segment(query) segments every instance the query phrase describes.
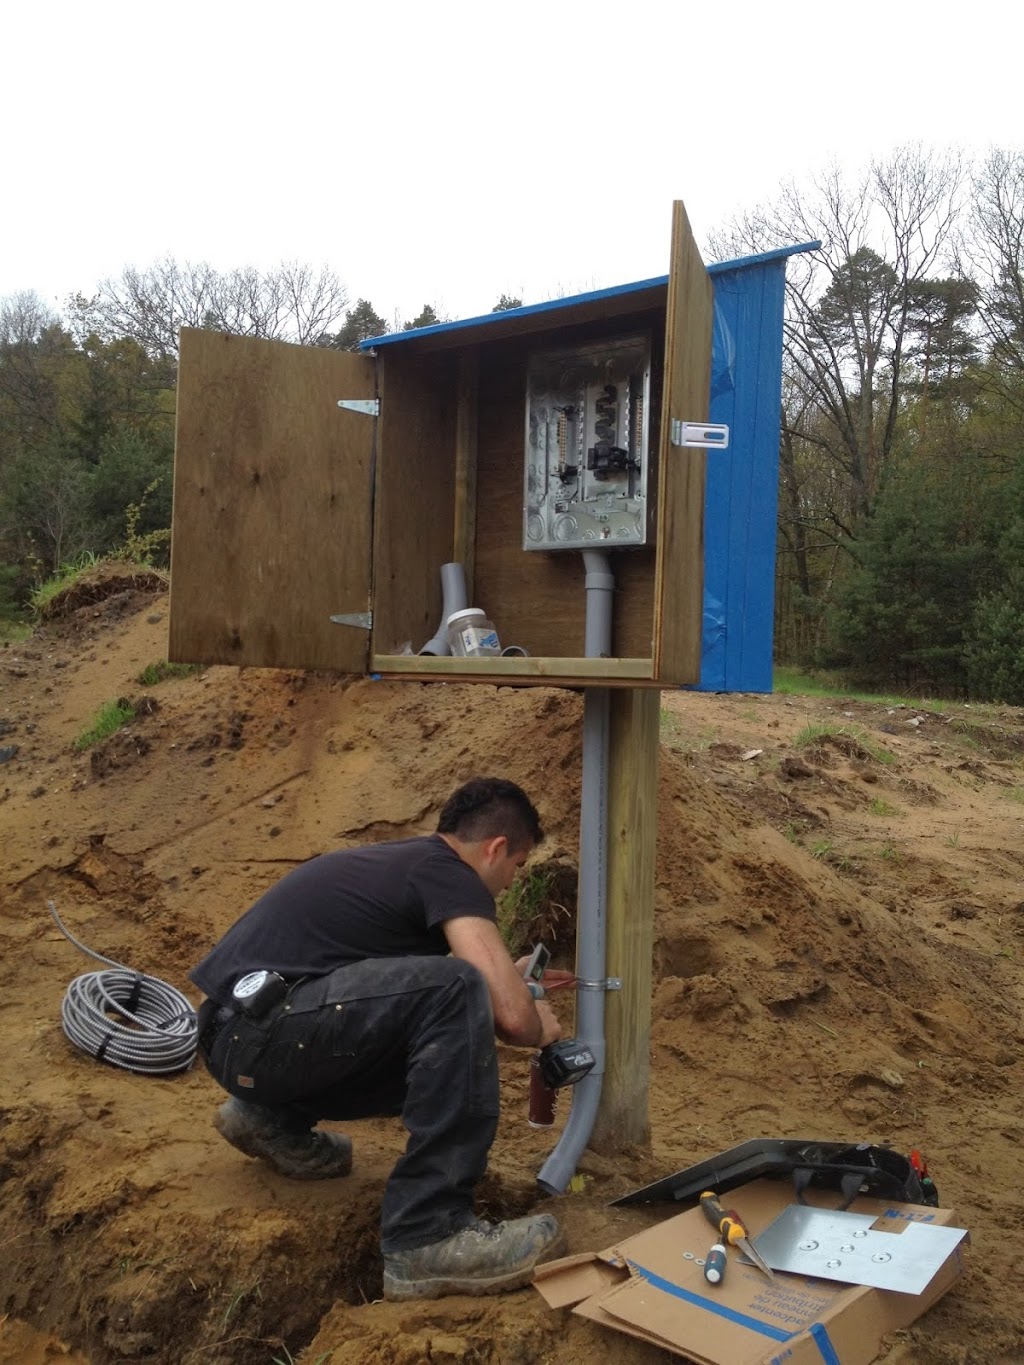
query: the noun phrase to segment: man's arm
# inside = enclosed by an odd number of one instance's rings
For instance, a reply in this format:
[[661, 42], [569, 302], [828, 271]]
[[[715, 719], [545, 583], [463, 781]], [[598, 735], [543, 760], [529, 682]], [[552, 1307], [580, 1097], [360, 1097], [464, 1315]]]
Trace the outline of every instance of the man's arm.
[[503, 1041], [520, 1046], [543, 1046], [558, 1039], [562, 1033], [557, 1018], [545, 1001], [534, 1001], [523, 978], [516, 968], [495, 924], [481, 917], [463, 916], [443, 922], [443, 928], [452, 954], [476, 967], [485, 978], [491, 998], [497, 1036]]

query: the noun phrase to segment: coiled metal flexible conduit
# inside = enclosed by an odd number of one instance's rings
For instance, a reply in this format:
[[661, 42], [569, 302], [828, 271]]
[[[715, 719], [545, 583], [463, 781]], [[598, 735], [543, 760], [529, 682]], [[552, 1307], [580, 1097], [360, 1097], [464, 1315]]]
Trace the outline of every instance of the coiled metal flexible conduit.
[[174, 987], [156, 978], [139, 973], [88, 948], [65, 927], [52, 900], [46, 904], [61, 933], [82, 952], [114, 970], [87, 973], [74, 979], [68, 987], [61, 1008], [62, 1027], [70, 1042], [96, 1059], [139, 1074], [164, 1075], [191, 1067], [197, 1050], [197, 1018], [190, 1001]]

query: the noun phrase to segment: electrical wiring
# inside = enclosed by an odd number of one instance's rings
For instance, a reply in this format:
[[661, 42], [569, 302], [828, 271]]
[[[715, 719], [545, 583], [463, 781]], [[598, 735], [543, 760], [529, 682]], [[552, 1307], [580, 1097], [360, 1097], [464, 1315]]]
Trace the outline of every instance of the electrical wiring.
[[70, 1042], [96, 1059], [139, 1074], [164, 1075], [190, 1068], [196, 1056], [198, 1033], [196, 1013], [188, 999], [174, 987], [159, 979], [133, 970], [86, 947], [63, 923], [52, 900], [46, 902], [51, 915], [63, 935], [84, 953], [112, 969], [79, 975], [69, 984], [60, 1009], [63, 1029]]

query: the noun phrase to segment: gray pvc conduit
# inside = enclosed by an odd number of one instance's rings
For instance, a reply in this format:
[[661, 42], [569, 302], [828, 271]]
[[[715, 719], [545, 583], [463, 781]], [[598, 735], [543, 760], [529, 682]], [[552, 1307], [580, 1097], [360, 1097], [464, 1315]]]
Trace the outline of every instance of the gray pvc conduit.
[[469, 606], [463, 564], [456, 562], [452, 562], [440, 566], [443, 600], [442, 616], [437, 632], [419, 651], [419, 655], [448, 656], [451, 652], [447, 637], [447, 619], [452, 614]]
[[[582, 782], [580, 829], [580, 869], [577, 932], [577, 986], [576, 1037], [591, 1049], [597, 1061], [593, 1070], [572, 1088], [572, 1110], [557, 1144], [537, 1175], [538, 1185], [549, 1194], [561, 1194], [567, 1188], [591, 1135], [600, 1100], [605, 1066], [605, 1003], [607, 908], [607, 798], [609, 755], [609, 688], [585, 688], [584, 695]], [[585, 550], [586, 593], [585, 657], [609, 656], [611, 651], [613, 577], [605, 553]]]

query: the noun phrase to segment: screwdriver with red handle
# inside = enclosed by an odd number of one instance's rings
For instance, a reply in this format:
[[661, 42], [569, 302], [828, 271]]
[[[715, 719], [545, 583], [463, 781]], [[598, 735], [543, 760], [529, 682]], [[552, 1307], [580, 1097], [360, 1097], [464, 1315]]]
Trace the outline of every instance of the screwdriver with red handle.
[[735, 1210], [724, 1211], [716, 1194], [711, 1191], [705, 1191], [700, 1196], [700, 1205], [708, 1221], [716, 1228], [726, 1245], [735, 1246], [744, 1252], [754, 1264], [766, 1274], [770, 1279], [774, 1279], [774, 1271], [752, 1245], [747, 1230]]

